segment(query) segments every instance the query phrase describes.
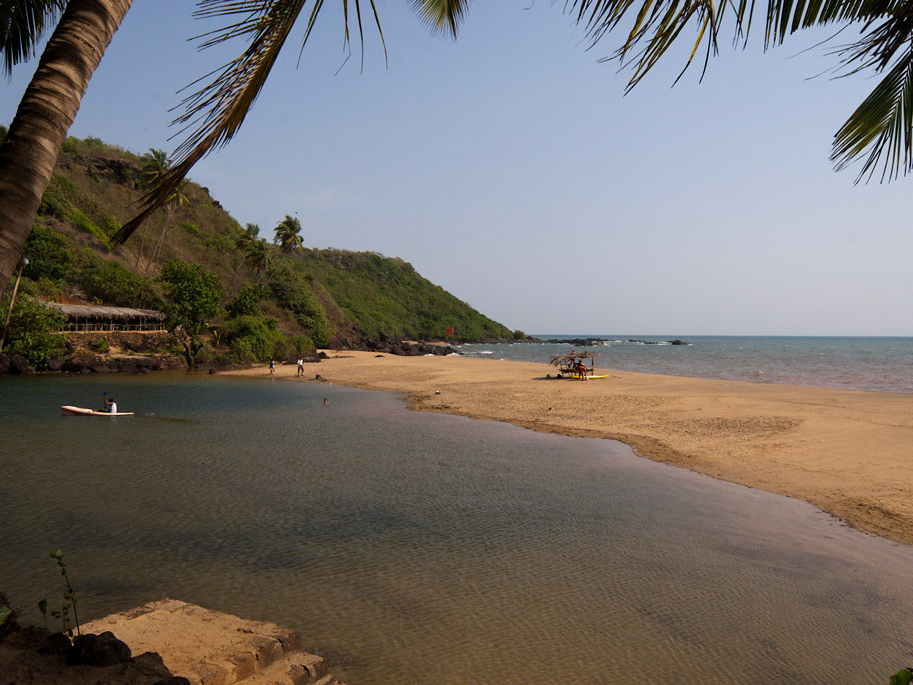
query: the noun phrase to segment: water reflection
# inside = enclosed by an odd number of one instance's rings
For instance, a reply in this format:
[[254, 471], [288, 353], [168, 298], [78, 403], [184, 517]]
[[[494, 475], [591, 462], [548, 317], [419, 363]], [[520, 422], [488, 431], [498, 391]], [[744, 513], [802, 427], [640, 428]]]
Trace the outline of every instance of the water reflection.
[[[877, 682], [910, 660], [913, 649], [901, 628], [913, 614], [907, 578], [912, 549], [849, 531], [807, 505], [635, 458], [627, 448], [612, 442], [541, 435], [502, 424], [410, 412], [393, 396], [322, 385], [161, 376], [0, 380], [0, 406], [15, 419], [3, 432], [0, 456], [0, 587], [30, 612], [39, 598], [54, 595], [59, 577], [46, 553], [63, 546], [82, 601], [80, 613], [90, 618], [165, 596], [294, 627], [352, 683], [579, 682]], [[140, 416], [131, 421], [62, 416], [57, 408], [106, 391]]]

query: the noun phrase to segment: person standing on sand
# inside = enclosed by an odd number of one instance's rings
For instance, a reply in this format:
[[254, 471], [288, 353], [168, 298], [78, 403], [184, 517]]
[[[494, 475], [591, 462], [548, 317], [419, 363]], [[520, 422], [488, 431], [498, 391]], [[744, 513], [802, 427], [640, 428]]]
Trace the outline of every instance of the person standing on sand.
[[269, 374], [270, 376], [274, 375], [275, 367], [274, 360], [271, 359], [269, 365]]
[[297, 372], [296, 376], [300, 376], [304, 375], [303, 364], [303, 358], [299, 357], [297, 361]]

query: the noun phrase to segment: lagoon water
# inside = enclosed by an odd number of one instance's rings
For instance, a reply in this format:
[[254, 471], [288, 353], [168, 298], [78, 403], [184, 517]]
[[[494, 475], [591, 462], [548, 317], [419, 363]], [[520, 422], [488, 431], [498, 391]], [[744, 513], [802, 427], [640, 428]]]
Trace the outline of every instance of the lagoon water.
[[[306, 648], [328, 657], [336, 674], [353, 683], [876, 683], [913, 661], [911, 637], [913, 548], [853, 531], [807, 504], [637, 458], [621, 443], [540, 434], [499, 423], [409, 411], [395, 395], [318, 384], [162, 373], [142, 376], [0, 378], [0, 404], [5, 418], [0, 443], [0, 587], [32, 622], [40, 622], [36, 601], [61, 595], [61, 579], [48, 553], [62, 547], [79, 598], [82, 621], [167, 596], [300, 630]], [[105, 390], [137, 417], [95, 419], [61, 414], [59, 405], [97, 403]]]
[[[894, 392], [913, 393], [913, 337], [818, 337], [708, 336], [675, 337], [600, 335], [562, 336], [540, 335], [542, 339], [593, 338], [600, 342], [588, 349], [597, 354], [597, 366], [628, 371], [708, 378]], [[460, 345], [456, 348], [463, 354], [482, 358], [530, 361], [547, 363], [552, 355], [570, 351], [571, 345], [563, 343], [504, 343]], [[681, 346], [667, 344], [676, 337], [690, 344]]]

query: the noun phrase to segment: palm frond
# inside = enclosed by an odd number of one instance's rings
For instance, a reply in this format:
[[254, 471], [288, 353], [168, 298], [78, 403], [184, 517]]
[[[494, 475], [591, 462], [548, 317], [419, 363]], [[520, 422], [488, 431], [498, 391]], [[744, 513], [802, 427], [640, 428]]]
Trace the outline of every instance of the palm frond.
[[10, 76], [14, 66], [31, 58], [35, 53], [35, 49], [45, 29], [55, 21], [66, 4], [66, 0], [0, 0], [0, 51], [2, 55], [4, 75]]
[[913, 170], [913, 48], [901, 56], [871, 93], [852, 114], [836, 134], [833, 144], [831, 158], [836, 164], [836, 170], [842, 170], [860, 158], [866, 157], [856, 181], [871, 180], [882, 160], [881, 181], [894, 179]]
[[753, 0], [738, 0], [738, 4], [724, 0], [721, 5], [715, 0], [566, 0], [564, 11], [573, 16], [576, 22], [584, 28], [591, 48], [610, 32], [619, 28], [624, 21], [630, 20], [623, 43], [613, 55], [601, 61], [618, 60], [624, 68], [630, 66], [633, 72], [627, 87], [628, 91], [639, 83], [689, 26], [695, 31], [695, 38], [682, 72], [688, 68], [703, 45], [705, 70], [710, 57], [718, 51], [718, 36], [721, 19], [728, 6], [736, 13], [737, 36], [745, 35], [753, 6]]
[[838, 23], [867, 22], [895, 14], [906, 0], [770, 0], [768, 7], [765, 35], [765, 45], [769, 47], [783, 42], [787, 36], [800, 30], [818, 26], [824, 26]]
[[[308, 4], [308, 0], [200, 0], [194, 16], [205, 19], [231, 18], [227, 25], [198, 37], [202, 42], [199, 49], [204, 49], [236, 39], [246, 39], [247, 46], [240, 56], [192, 83], [188, 88], [200, 86], [179, 104], [185, 110], [173, 123], [179, 127], [178, 137], [186, 136], [174, 152], [175, 164], [161, 176], [141, 200], [142, 212], [122, 227], [113, 238], [115, 243], [122, 243], [141, 225], [143, 220], [166, 202], [180, 182], [197, 162], [208, 153], [226, 144], [237, 132], [264, 85], [297, 20]], [[307, 42], [324, 5], [324, 0], [313, 0], [302, 44]], [[347, 42], [349, 34], [348, 0], [342, 0]], [[354, 0], [359, 33], [362, 36], [360, 0]]]
[[444, 32], [455, 38], [459, 28], [468, 10], [469, 0], [412, 0], [413, 8], [422, 20], [435, 32]]

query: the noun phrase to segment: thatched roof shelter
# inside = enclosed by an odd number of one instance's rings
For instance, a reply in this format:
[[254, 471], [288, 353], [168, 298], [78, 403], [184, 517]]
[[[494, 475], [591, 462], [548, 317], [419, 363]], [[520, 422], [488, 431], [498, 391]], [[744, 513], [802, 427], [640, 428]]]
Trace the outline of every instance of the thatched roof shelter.
[[579, 352], [574, 350], [568, 353], [551, 355], [550, 364], [559, 367], [559, 378], [567, 375], [575, 377], [585, 378], [588, 374], [592, 375], [595, 369], [595, 362], [596, 354], [585, 349]]
[[110, 331], [121, 330], [144, 331], [159, 331], [164, 329], [163, 321], [165, 317], [161, 312], [154, 310], [96, 305], [86, 305], [68, 304], [53, 302], [43, 302], [47, 307], [58, 310], [67, 316], [68, 322], [63, 330], [76, 331]]
[[571, 352], [567, 353], [551, 355], [549, 364], [556, 366], [563, 367], [568, 365], [577, 363], [578, 361], [586, 363], [586, 360], [590, 360], [595, 361], [595, 354], [586, 350], [579, 352], [572, 350]]

